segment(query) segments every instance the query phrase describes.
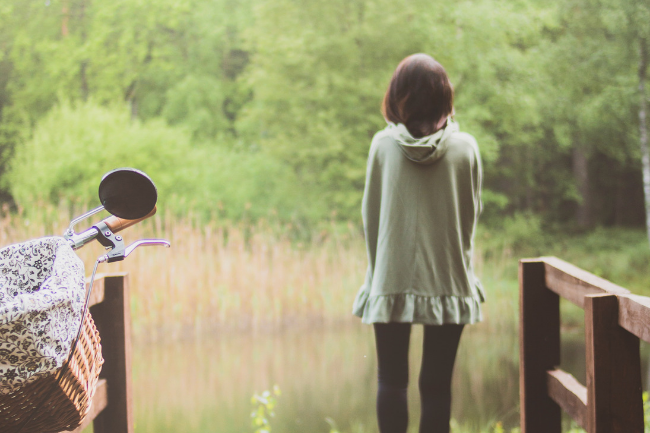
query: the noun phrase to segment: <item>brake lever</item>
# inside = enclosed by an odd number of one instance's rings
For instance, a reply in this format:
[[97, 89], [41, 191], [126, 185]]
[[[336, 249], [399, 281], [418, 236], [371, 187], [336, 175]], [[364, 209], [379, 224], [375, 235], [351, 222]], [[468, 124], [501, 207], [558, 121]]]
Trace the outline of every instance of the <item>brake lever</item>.
[[[142, 239], [137, 241], [126, 247], [118, 260], [122, 260], [128, 256], [137, 248], [141, 246], [163, 246], [169, 249], [171, 245], [169, 241], [162, 239]], [[100, 263], [108, 261], [116, 261], [110, 253], [97, 258]]]
[[169, 241], [162, 239], [142, 239], [133, 243], [126, 248], [125, 253], [125, 258], [138, 247], [143, 246], [163, 246], [166, 248], [170, 248], [171, 245]]

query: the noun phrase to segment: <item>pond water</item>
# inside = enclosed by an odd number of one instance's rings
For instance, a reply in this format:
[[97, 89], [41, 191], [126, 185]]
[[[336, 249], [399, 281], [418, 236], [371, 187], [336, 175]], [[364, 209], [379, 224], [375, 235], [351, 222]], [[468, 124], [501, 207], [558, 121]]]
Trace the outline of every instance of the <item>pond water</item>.
[[[136, 345], [133, 358], [137, 432], [250, 432], [251, 396], [277, 385], [282, 391], [272, 423], [273, 430], [279, 432], [329, 432], [326, 418], [332, 418], [343, 431], [375, 431], [376, 364], [372, 328], [366, 325], [354, 324], [334, 328], [253, 335], [249, 334], [219, 335], [204, 340], [169, 344]], [[465, 334], [459, 352], [454, 383], [454, 417], [464, 424], [484, 425], [496, 419], [517, 423], [517, 379], [516, 342], [510, 337], [492, 345], [491, 350], [479, 354], [476, 346], [485, 346], [480, 334], [469, 328]], [[416, 325], [411, 340], [411, 384], [409, 392], [412, 426], [419, 416], [417, 388], [416, 384], [421, 352], [422, 328]]]
[[[201, 432], [240, 433], [253, 431], [250, 419], [252, 395], [271, 388], [277, 384], [283, 393], [277, 401], [276, 417], [271, 420], [272, 430], [279, 433], [330, 432], [325, 418], [333, 418], [342, 432], [376, 432], [375, 410], [376, 370], [373, 335], [371, 326], [355, 323], [337, 327], [263, 334], [225, 334], [202, 340], [168, 344], [138, 344], [134, 352], [134, 388], [136, 403], [136, 432]], [[486, 333], [481, 324], [466, 328], [458, 355], [453, 386], [454, 397], [453, 418], [468, 431], [477, 431], [496, 421], [502, 421], [506, 427], [518, 425], [518, 357], [517, 334], [515, 329]], [[562, 366], [584, 383], [584, 337], [579, 329], [563, 334]], [[417, 385], [423, 328], [416, 326], [411, 339], [411, 378], [409, 392], [411, 426], [416, 426], [419, 415]]]

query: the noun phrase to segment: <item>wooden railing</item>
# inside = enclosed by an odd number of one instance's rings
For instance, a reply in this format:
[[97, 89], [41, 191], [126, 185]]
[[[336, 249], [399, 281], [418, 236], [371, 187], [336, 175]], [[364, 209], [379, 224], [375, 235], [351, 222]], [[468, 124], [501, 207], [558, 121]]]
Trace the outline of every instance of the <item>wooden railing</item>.
[[97, 275], [94, 283], [90, 301], [90, 311], [100, 335], [104, 362], [93, 400], [90, 413], [74, 433], [79, 433], [92, 423], [94, 433], [133, 433], [132, 391], [131, 382], [131, 324], [128, 279], [126, 274]]
[[[640, 352], [640, 339], [650, 343], [650, 298], [631, 294], [628, 290], [554, 257], [521, 260], [519, 272], [520, 298], [520, 408], [522, 433], [561, 433], [561, 409], [566, 412], [589, 433], [644, 433]], [[582, 385], [570, 374], [558, 368], [560, 361], [560, 296], [585, 310], [586, 365], [586, 386]]]

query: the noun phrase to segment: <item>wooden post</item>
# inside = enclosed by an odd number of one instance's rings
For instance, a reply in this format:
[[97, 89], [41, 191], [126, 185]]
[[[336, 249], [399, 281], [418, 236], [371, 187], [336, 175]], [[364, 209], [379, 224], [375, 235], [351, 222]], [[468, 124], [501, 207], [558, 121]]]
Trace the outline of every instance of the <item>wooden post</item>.
[[618, 325], [618, 313], [619, 309], [617, 297], [610, 294], [586, 295], [584, 299], [585, 315], [586, 361], [587, 399], [588, 403], [587, 414], [587, 433], [643, 433], [644, 427], [641, 381], [640, 346], [638, 338]]
[[520, 303], [520, 415], [522, 433], [561, 433], [561, 408], [548, 396], [547, 385], [547, 371], [555, 369], [560, 363], [560, 325], [559, 296], [545, 287], [545, 266], [543, 262], [532, 260], [521, 260], [519, 269]]
[[95, 419], [93, 425], [94, 433], [133, 433], [133, 418], [131, 382], [131, 324], [128, 282], [127, 276], [119, 275], [105, 277], [105, 296], [103, 302], [91, 307], [91, 313], [101, 336], [102, 353], [105, 360], [100, 377], [106, 379], [108, 405]]

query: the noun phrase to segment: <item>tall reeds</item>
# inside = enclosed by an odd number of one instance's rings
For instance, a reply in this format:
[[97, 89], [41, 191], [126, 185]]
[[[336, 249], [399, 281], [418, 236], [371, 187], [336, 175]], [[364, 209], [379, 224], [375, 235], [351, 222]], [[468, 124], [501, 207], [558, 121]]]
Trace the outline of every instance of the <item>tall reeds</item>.
[[[123, 232], [127, 245], [137, 239], [155, 237], [169, 239], [173, 248], [140, 248], [122, 262], [100, 265], [99, 273], [128, 272], [131, 292], [134, 331], [137, 338], [152, 339], [175, 339], [210, 333], [216, 330], [254, 330], [260, 332], [288, 327], [305, 326], [351, 320], [351, 305], [364, 277], [367, 263], [363, 237], [358, 227], [332, 225], [312, 235], [309, 242], [299, 242], [291, 235], [296, 231], [281, 222], [260, 220], [254, 223], [213, 221], [207, 223], [191, 216], [181, 217], [159, 214]], [[512, 330], [517, 316], [516, 259], [508, 242], [490, 242], [489, 233], [479, 233], [475, 261], [476, 269], [483, 280], [488, 298], [484, 311], [487, 321], [472, 332], [499, 333]], [[62, 234], [79, 206], [63, 205], [57, 207], [39, 204], [28, 212], [6, 213], [0, 220], [0, 246], [48, 235]], [[89, 273], [97, 257], [104, 253], [102, 246], [94, 242], [78, 251]], [[91, 224], [91, 220], [79, 224], [78, 231]]]
[[[288, 326], [304, 326], [325, 322], [338, 322], [350, 319], [352, 302], [364, 276], [366, 257], [362, 238], [357, 229], [351, 226], [341, 234], [341, 229], [324, 231], [306, 244], [291, 239], [290, 230], [277, 223], [201, 223], [189, 216], [185, 218], [157, 215], [122, 233], [127, 244], [141, 238], [161, 237], [170, 240], [172, 248], [140, 248], [122, 262], [100, 265], [99, 273], [128, 271], [131, 291], [133, 320], [136, 337], [151, 339], [185, 337], [221, 329], [263, 331]], [[22, 214], [14, 215], [7, 213], [0, 221], [0, 245], [7, 245], [37, 237], [62, 234], [72, 216], [68, 209], [40, 206], [36, 221]], [[99, 244], [91, 244], [78, 251], [89, 273], [97, 257], [105, 252]]]

